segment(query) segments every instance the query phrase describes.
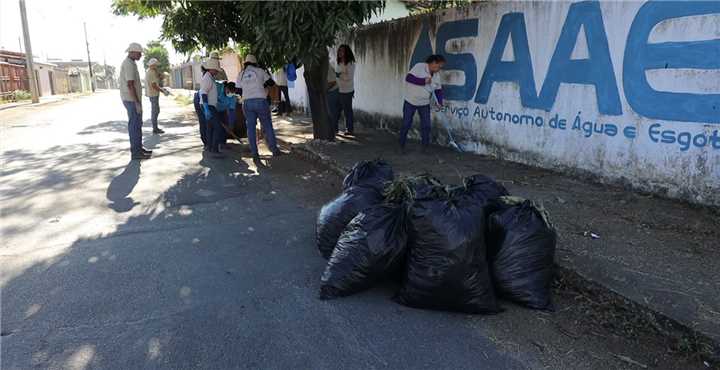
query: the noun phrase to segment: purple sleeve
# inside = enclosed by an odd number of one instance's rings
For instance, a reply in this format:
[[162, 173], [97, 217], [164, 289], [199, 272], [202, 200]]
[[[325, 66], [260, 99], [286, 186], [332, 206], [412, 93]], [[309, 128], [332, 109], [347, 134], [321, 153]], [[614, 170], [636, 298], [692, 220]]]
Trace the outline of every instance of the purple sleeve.
[[419, 86], [424, 86], [426, 83], [425, 79], [417, 77], [410, 73], [409, 72], [406, 76], [405, 81]]
[[443, 90], [441, 89], [435, 89], [434, 92], [436, 96], [438, 102], [441, 106], [443, 103]]

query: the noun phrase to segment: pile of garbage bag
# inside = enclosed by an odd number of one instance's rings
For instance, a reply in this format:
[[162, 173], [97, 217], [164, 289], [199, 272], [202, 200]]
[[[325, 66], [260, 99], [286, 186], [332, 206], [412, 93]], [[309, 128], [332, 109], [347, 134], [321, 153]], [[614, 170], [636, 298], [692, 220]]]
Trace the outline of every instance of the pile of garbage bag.
[[358, 162], [345, 177], [341, 194], [321, 208], [317, 221], [316, 232], [318, 251], [329, 261], [321, 278], [320, 299], [330, 299], [349, 295], [365, 290], [382, 281], [399, 278], [400, 287], [393, 300], [410, 307], [454, 311], [475, 314], [491, 314], [501, 312], [498, 297], [535, 309], [552, 310], [551, 287], [554, 271], [554, 258], [557, 236], [546, 212], [531, 201], [511, 196], [503, 186], [487, 176], [479, 174], [465, 177], [461, 185], [445, 185], [428, 173], [396, 180], [389, 163], [379, 160]]

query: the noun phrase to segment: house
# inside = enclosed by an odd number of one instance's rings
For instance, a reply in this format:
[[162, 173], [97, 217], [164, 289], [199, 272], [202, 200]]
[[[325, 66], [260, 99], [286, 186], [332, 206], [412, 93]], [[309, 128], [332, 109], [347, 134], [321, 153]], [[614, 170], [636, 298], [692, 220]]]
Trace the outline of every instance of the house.
[[8, 51], [4, 50], [0, 50], [0, 99], [5, 99], [12, 96], [13, 91], [19, 90], [30, 91], [26, 69], [25, 54], [23, 53]]

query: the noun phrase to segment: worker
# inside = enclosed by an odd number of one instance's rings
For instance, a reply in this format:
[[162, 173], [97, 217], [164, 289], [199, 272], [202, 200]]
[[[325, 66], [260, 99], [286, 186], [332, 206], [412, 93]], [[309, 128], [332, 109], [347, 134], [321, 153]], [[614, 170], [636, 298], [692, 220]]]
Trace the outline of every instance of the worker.
[[203, 108], [203, 112], [207, 127], [206, 130], [206, 138], [209, 148], [208, 150], [213, 158], [221, 158], [225, 156], [219, 150], [219, 146], [222, 136], [219, 115], [217, 110], [218, 100], [218, 93], [215, 80], [216, 76], [220, 69], [219, 62], [215, 59], [210, 58], [205, 63], [204, 67], [206, 71], [203, 75], [200, 84], [200, 96]]
[[[200, 137], [203, 144], [203, 150], [208, 152], [209, 148], [209, 141], [207, 138], [207, 123], [205, 119], [205, 115], [203, 109], [202, 100], [200, 96], [200, 92], [199, 90], [194, 93], [193, 102], [194, 107], [197, 117], [198, 117]], [[201, 71], [201, 75], [203, 75], [207, 72], [202, 64], [200, 67]]]
[[[226, 72], [220, 67], [219, 67], [218, 71], [215, 76], [214, 76], [216, 80], [221, 81], [226, 81], [228, 80]], [[218, 66], [220, 66], [220, 58], [219, 52], [215, 51], [214, 51], [210, 53], [210, 59], [214, 59], [218, 62]]]
[[417, 63], [410, 69], [405, 78], [405, 98], [403, 108], [403, 124], [400, 131], [400, 136], [399, 140], [401, 153], [404, 151], [408, 133], [412, 125], [415, 112], [417, 111], [420, 118], [421, 125], [420, 126], [422, 149], [425, 153], [430, 143], [431, 122], [430, 109], [431, 99], [434, 97], [440, 107], [443, 105], [443, 100], [442, 85], [439, 72], [445, 64], [446, 61], [443, 55], [436, 54], [428, 57], [424, 63]]
[[248, 139], [252, 155], [254, 161], [258, 162], [260, 158], [257, 146], [255, 130], [258, 118], [260, 121], [266, 143], [274, 156], [278, 156], [283, 153], [278, 149], [274, 132], [270, 107], [267, 100], [267, 88], [276, 84], [265, 69], [260, 68], [254, 55], [246, 55], [243, 71], [239, 74], [237, 86], [239, 89], [239, 93], [243, 98], [243, 108], [246, 121]]
[[[354, 135], [354, 117], [352, 103], [355, 94], [354, 89], [355, 59], [354, 55], [349, 45], [344, 44], [339, 46], [337, 53], [337, 81], [339, 89], [339, 108], [344, 113], [346, 125], [345, 126], [345, 135]], [[337, 117], [339, 120], [339, 112]]]
[[224, 150], [230, 132], [233, 132], [235, 124], [235, 118], [236, 114], [235, 110], [237, 103], [235, 95], [236, 88], [234, 82], [224, 81], [226, 82], [216, 82], [216, 84], [218, 95], [218, 103], [217, 108], [220, 125], [222, 125], [220, 131], [220, 145]]
[[136, 61], [140, 59], [143, 49], [141, 45], [133, 42], [126, 48], [127, 56], [122, 62], [119, 77], [119, 84], [121, 99], [128, 115], [128, 131], [130, 143], [131, 159], [136, 160], [150, 159], [152, 152], [142, 147], [142, 88]]
[[167, 95], [166, 91], [160, 86], [160, 76], [157, 68], [159, 63], [156, 58], [151, 58], [148, 62], [148, 68], [146, 72], [145, 80], [146, 95], [149, 99], [151, 104], [151, 120], [154, 134], [161, 134], [165, 132], [158, 127], [158, 118], [160, 110], [159, 103], [159, 95], [161, 92]]

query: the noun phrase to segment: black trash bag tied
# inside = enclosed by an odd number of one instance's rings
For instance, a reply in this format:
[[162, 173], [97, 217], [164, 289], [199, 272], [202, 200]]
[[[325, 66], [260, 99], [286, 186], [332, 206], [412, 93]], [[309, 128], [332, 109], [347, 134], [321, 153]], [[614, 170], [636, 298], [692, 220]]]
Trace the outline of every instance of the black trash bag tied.
[[405, 204], [379, 204], [366, 209], [358, 214], [347, 226], [340, 237], [330, 258], [321, 280], [320, 299], [326, 299], [350, 295], [369, 288], [376, 283], [397, 274], [404, 264], [408, 238], [406, 217], [407, 211]]
[[542, 208], [531, 201], [516, 197], [501, 197], [500, 202], [504, 207], [491, 215], [488, 224], [488, 255], [491, 273], [496, 290], [500, 296], [530, 308], [546, 310], [552, 310], [552, 282], [555, 270], [554, 260], [557, 237], [556, 231], [549, 220], [548, 213]]
[[318, 248], [322, 256], [326, 259], [330, 257], [340, 236], [347, 225], [358, 213], [371, 206], [381, 203], [383, 199], [382, 193], [374, 188], [370, 187], [356, 186], [352, 186], [344, 191], [337, 197], [323, 206], [318, 215], [316, 225], [316, 240]]
[[401, 288], [395, 298], [399, 303], [413, 307], [456, 311], [468, 313], [495, 313], [500, 312], [495, 296], [486, 260], [485, 231], [485, 216], [482, 202], [475, 200], [458, 191], [450, 193], [440, 194], [431, 191], [424, 199], [415, 199], [410, 212], [410, 234], [405, 279]]
[[357, 162], [346, 175], [343, 181], [343, 191], [353, 186], [360, 186], [371, 187], [382, 192], [387, 183], [391, 182], [395, 179], [391, 165], [382, 159], [375, 159]]

